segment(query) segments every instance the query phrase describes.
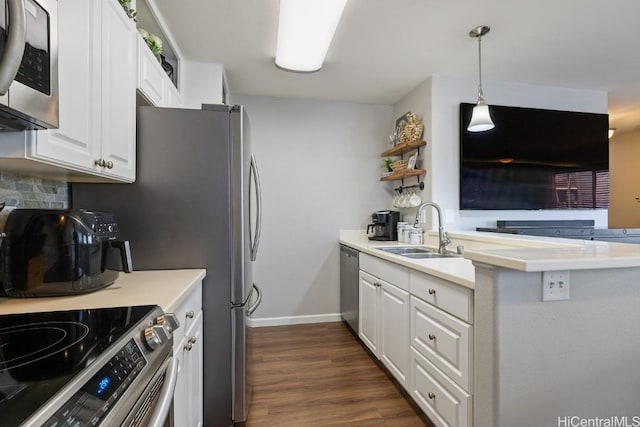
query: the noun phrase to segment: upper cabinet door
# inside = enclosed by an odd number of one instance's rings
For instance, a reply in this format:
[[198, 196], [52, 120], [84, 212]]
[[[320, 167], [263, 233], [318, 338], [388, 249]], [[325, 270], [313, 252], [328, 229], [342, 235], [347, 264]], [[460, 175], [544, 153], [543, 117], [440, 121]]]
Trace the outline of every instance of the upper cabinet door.
[[59, 30], [58, 34], [59, 50], [58, 64], [59, 74], [59, 112], [60, 120], [59, 129], [37, 131], [36, 141], [31, 148], [31, 155], [36, 158], [59, 163], [89, 168], [100, 155], [100, 87], [101, 81], [100, 50], [100, 1], [92, 0], [58, 0]]
[[116, 0], [102, 1], [102, 116], [102, 158], [107, 165], [101, 167], [105, 175], [113, 175], [133, 181], [135, 179], [136, 103], [135, 99], [136, 89], [137, 63], [136, 39], [137, 31], [134, 22], [128, 18], [119, 4]]

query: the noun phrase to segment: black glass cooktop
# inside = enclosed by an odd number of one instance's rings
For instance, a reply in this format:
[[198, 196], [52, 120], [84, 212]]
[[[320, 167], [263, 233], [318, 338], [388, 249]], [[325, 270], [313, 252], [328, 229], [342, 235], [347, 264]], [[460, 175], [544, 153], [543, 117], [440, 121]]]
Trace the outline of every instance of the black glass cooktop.
[[61, 389], [77, 374], [96, 360], [98, 356], [153, 310], [156, 306], [140, 306], [134, 307], [109, 308], [10, 315], [0, 315], [0, 412], [3, 426], [16, 426], [23, 422]]

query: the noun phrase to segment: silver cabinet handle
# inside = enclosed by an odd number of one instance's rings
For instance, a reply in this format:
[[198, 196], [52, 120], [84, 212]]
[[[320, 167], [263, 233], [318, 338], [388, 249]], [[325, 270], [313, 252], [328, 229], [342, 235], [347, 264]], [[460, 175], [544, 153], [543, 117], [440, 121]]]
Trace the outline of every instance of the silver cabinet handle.
[[23, 57], [26, 39], [26, 16], [24, 0], [8, 0], [7, 4], [9, 13], [8, 20], [8, 32], [6, 40], [5, 51], [4, 55], [0, 59], [0, 95], [5, 95], [13, 81], [20, 67]]
[[428, 291], [429, 296], [430, 295], [434, 295], [436, 292], [436, 290], [432, 288], [431, 287]]
[[196, 313], [192, 310], [190, 310], [186, 313], [186, 317], [190, 319], [194, 318], [195, 314]]
[[104, 160], [102, 159], [97, 159], [94, 161], [94, 165], [102, 167], [104, 167]]
[[191, 336], [188, 341], [189, 343], [194, 344], [196, 343], [197, 339], [197, 337], [195, 336]]
[[112, 169], [114, 165], [112, 161], [108, 161], [107, 163], [106, 161], [105, 167], [106, 165], [107, 169]]
[[428, 395], [428, 396], [430, 399], [434, 399], [436, 397], [434, 393], [433, 392], [429, 392]]
[[161, 427], [165, 425], [165, 422], [171, 406], [173, 399], [179, 367], [179, 362], [177, 358], [169, 357], [166, 362], [164, 362], [161, 368], [165, 370], [165, 381], [156, 406], [154, 412], [148, 425], [148, 427]]
[[191, 351], [193, 347], [193, 344], [190, 342], [188, 342], [184, 347], [185, 350], [187, 351]]
[[436, 339], [436, 336], [435, 335], [430, 333], [429, 335], [428, 333], [428, 335], [429, 340], [433, 340], [432, 341]]

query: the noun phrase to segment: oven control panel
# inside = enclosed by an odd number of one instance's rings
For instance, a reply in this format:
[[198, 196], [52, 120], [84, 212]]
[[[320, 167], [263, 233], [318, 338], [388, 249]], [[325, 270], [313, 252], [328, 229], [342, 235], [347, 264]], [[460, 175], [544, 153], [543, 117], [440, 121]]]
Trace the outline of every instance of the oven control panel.
[[143, 353], [132, 338], [124, 347], [105, 364], [103, 368], [99, 371], [67, 402], [43, 425], [49, 427], [76, 426], [97, 426], [135, 379], [147, 363]]

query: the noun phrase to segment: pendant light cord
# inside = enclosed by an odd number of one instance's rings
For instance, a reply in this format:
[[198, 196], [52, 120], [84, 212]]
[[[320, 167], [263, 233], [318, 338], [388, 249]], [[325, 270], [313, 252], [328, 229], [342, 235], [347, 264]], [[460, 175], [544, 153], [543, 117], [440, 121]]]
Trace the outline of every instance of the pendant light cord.
[[481, 40], [482, 36], [478, 36], [477, 39], [478, 39], [479, 61], [478, 60], [479, 68], [479, 75], [478, 96], [478, 104], [484, 104], [484, 99], [482, 85], [482, 70], [481, 49]]

